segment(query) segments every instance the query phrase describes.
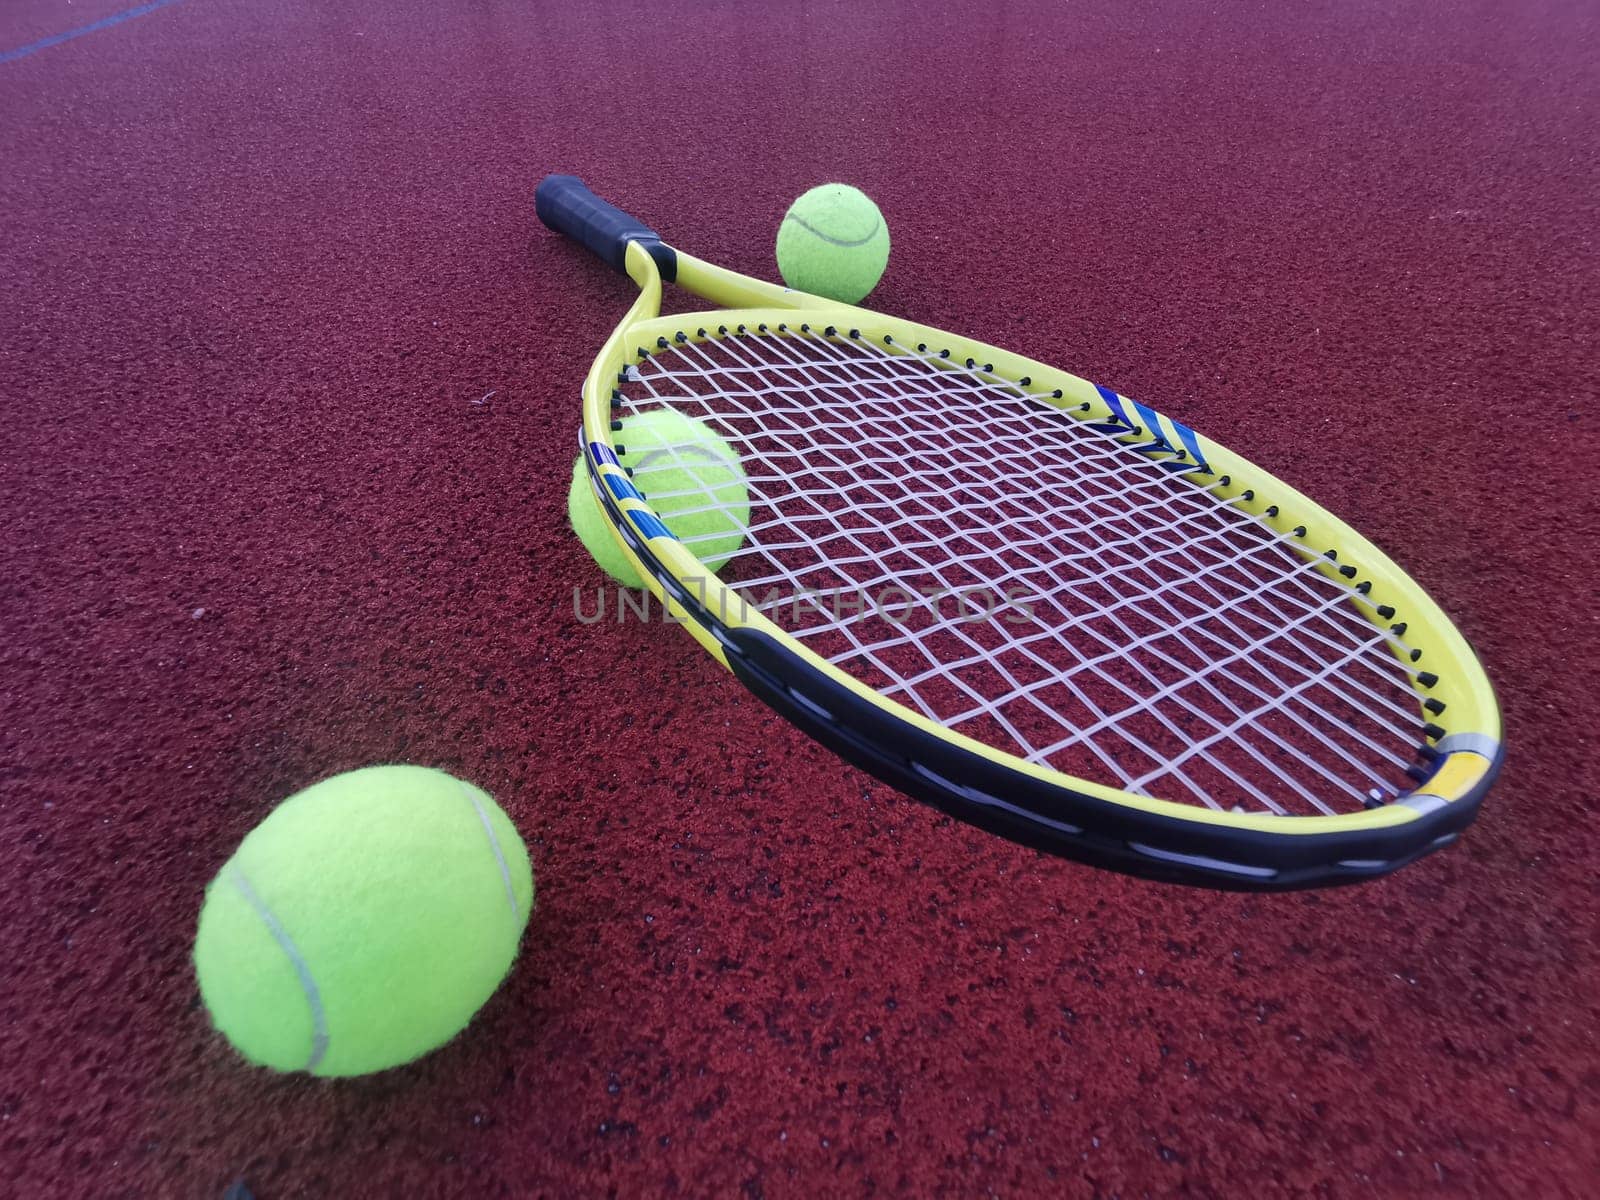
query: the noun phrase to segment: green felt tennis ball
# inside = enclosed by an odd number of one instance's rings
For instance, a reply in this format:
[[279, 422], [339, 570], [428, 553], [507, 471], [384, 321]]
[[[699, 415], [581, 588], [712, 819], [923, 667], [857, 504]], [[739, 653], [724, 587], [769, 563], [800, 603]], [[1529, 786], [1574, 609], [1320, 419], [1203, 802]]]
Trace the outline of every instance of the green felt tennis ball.
[[495, 991], [512, 964], [534, 900], [532, 873], [524, 844], [508, 818], [487, 794], [440, 771], [410, 766], [377, 766], [334, 777], [289, 797], [249, 834], [207, 889], [193, 954], [201, 993], [215, 1025], [249, 1061], [279, 1070], [334, 1076], [366, 1074], [406, 1063], [451, 1040]]
[[[613, 439], [621, 447], [617, 461], [633, 471], [630, 481], [673, 532], [712, 572], [718, 571], [742, 545], [749, 522], [750, 500], [746, 474], [735, 449], [709, 425], [672, 409], [661, 408], [627, 417]], [[618, 545], [592, 491], [587, 470], [580, 456], [575, 465], [568, 499], [569, 513], [575, 532], [597, 562], [612, 578], [628, 587], [643, 587], [643, 580]]]
[[776, 255], [781, 275], [790, 287], [853, 305], [865, 297], [879, 281], [888, 261], [890, 242], [888, 227], [875, 203], [856, 187], [831, 182], [809, 190], [795, 200], [784, 217], [777, 236]]
[[568, 499], [569, 519], [580, 540], [598, 565], [614, 580], [626, 587], [636, 589], [644, 586], [643, 580], [614, 537], [593, 493], [583, 457], [579, 455], [574, 464]]

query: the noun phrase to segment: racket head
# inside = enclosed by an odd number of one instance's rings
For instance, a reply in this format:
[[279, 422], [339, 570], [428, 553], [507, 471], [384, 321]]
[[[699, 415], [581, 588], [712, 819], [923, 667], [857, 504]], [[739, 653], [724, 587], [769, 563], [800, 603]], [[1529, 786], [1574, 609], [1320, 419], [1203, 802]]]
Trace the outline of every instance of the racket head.
[[[973, 824], [1057, 854], [1140, 876], [1215, 887], [1272, 890], [1360, 881], [1385, 873], [1453, 841], [1473, 818], [1501, 759], [1499, 714], [1491, 688], [1470, 647], [1436, 604], [1389, 558], [1349, 526], [1264, 470], [1161, 413], [1047, 365], [955, 335], [766, 284], [671, 250], [677, 283], [729, 309], [660, 317], [661, 251], [635, 243], [623, 253], [623, 266], [640, 287], [640, 298], [598, 355], [584, 388], [582, 448], [601, 509], [620, 544], [656, 596], [705, 648], [768, 704], [837, 753], [902, 790]], [[1371, 807], [1273, 811], [1208, 806], [1068, 771], [969, 734], [884, 692], [813, 648], [704, 566], [669, 530], [617, 460], [612, 422], [629, 410], [627, 390], [650, 364], [703, 347], [767, 342], [773, 339], [818, 339], [831, 347], [871, 347], [878, 356], [907, 355], [1023, 399], [1053, 420], [1098, 428], [1135, 463], [1160, 461], [1164, 472], [1203, 483], [1233, 511], [1298, 544], [1316, 574], [1348, 590], [1347, 604], [1378, 632], [1410, 682], [1420, 758], [1415, 786]], [[1017, 462], [1015, 479], [1041, 479], [1048, 462]], [[716, 414], [683, 408], [717, 427]]]

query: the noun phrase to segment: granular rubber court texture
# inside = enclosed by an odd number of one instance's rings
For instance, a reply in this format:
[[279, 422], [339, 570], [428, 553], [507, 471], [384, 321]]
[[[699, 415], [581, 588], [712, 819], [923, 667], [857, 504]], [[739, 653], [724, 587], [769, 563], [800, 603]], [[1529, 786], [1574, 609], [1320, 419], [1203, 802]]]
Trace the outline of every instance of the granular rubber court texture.
[[[123, 0], [11, 0], [0, 14], [0, 493], [3, 686], [0, 690], [0, 1191], [17, 1196], [216, 1196], [239, 1179], [257, 1196], [1234, 1196], [1591, 1195], [1599, 1165], [1596, 952], [1596, 134], [1600, 10], [1580, 0], [1377, 3], [583, 3], [178, 0], [116, 22]], [[579, 621], [572, 592], [601, 582], [564, 520], [581, 376], [633, 289], [535, 222], [532, 187], [547, 170], [574, 172], [690, 250], [770, 279], [777, 221], [795, 194], [832, 178], [865, 188], [892, 222], [895, 253], [872, 305], [1048, 359], [1182, 417], [1326, 503], [1407, 565], [1472, 638], [1501, 694], [1510, 751], [1502, 781], [1464, 842], [1376, 885], [1253, 899], [1146, 884], [1047, 859], [956, 825], [834, 761], [749, 698], [677, 628]], [[275, 1076], [245, 1066], [207, 1024], [188, 959], [204, 883], [277, 800], [329, 773], [389, 760], [442, 767], [491, 791], [528, 839], [541, 899], [513, 974], [464, 1036], [413, 1066], [353, 1082]]]

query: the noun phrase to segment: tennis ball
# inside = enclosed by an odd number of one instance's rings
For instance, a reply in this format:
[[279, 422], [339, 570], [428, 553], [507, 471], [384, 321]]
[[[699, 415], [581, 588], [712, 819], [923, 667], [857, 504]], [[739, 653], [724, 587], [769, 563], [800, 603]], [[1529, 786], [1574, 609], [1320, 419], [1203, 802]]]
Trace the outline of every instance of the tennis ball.
[[612, 579], [626, 587], [637, 589], [645, 586], [638, 571], [617, 542], [592, 491], [588, 472], [581, 453], [575, 461], [568, 496], [568, 514], [572, 527], [594, 560]]
[[784, 217], [777, 236], [776, 255], [781, 274], [789, 287], [853, 305], [865, 297], [879, 281], [886, 267], [890, 249], [889, 230], [876, 204], [856, 187], [831, 182], [809, 190], [795, 200]]
[[534, 900], [533, 877], [524, 844], [504, 812], [481, 790], [436, 770], [391, 764], [340, 774], [289, 797], [247, 836], [207, 889], [193, 952], [202, 997], [216, 1026], [251, 1063], [324, 1076], [360, 1075], [401, 1065], [441, 1046], [461, 1030], [496, 989], [511, 966]]
[[[742, 544], [749, 521], [750, 501], [746, 475], [736, 450], [707, 424], [672, 409], [659, 408], [625, 418], [614, 439], [622, 448], [617, 461], [632, 469], [631, 481], [672, 531], [712, 572], [719, 570]], [[587, 469], [581, 457], [575, 462], [568, 500], [569, 514], [574, 530], [597, 563], [615, 580], [627, 587], [643, 587], [643, 581], [616, 541], [592, 491]]]

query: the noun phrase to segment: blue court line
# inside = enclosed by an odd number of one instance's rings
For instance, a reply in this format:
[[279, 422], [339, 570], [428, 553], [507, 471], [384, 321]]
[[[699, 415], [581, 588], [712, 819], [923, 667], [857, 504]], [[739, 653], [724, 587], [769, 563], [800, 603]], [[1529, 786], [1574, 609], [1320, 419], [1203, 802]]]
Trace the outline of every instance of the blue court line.
[[180, 0], [150, 0], [152, 1], [107, 17], [78, 28], [44, 38], [31, 44], [0, 53], [0, 64], [7, 63], [70, 40], [114, 26], [178, 2]]

